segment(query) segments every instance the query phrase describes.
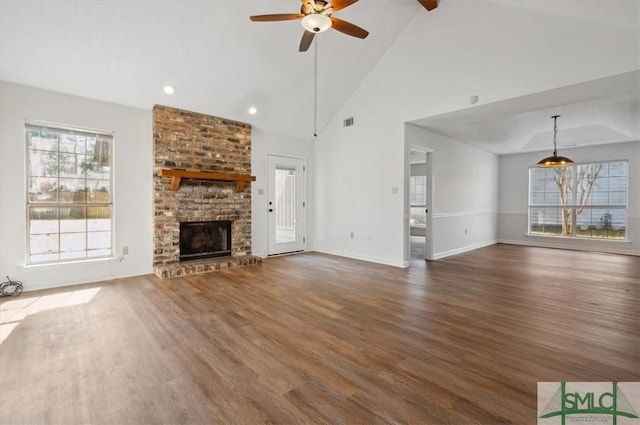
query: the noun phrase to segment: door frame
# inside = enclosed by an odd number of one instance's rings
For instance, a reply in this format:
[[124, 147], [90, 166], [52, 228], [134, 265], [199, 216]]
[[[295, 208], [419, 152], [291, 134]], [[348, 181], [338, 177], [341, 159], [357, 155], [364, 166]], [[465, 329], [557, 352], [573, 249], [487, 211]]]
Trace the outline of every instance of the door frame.
[[[264, 207], [267, 220], [266, 221], [266, 255], [270, 256], [285, 255], [289, 253], [303, 252], [308, 250], [309, 239], [307, 233], [309, 204], [308, 199], [307, 175], [308, 168], [307, 157], [276, 153], [267, 153], [265, 158], [266, 198]], [[301, 161], [303, 168], [301, 172], [299, 187], [299, 193], [301, 193], [299, 204], [300, 212], [298, 216], [300, 223], [297, 223], [302, 238], [301, 249], [289, 252], [277, 253], [272, 253], [272, 238], [270, 226], [271, 220], [268, 203], [275, 188], [270, 185], [271, 178], [270, 175], [270, 166], [271, 158], [283, 158], [289, 160]]]
[[411, 151], [424, 153], [426, 158], [426, 197], [425, 202], [427, 211], [425, 221], [425, 260], [433, 260], [433, 193], [434, 189], [433, 178], [433, 154], [434, 150], [420, 145], [411, 144], [407, 146], [405, 158], [405, 220], [404, 232], [405, 250], [405, 264], [410, 265], [411, 258], [410, 245], [410, 214], [411, 210], [410, 203], [410, 187], [411, 165]]

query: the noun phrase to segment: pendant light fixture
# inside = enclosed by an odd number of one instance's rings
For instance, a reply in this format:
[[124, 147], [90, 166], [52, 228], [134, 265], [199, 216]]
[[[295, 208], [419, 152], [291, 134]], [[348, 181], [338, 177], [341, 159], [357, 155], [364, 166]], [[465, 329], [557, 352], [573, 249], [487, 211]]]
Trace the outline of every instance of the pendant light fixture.
[[566, 157], [558, 156], [557, 151], [556, 141], [558, 128], [557, 125], [557, 119], [561, 115], [555, 115], [551, 117], [554, 121], [554, 133], [553, 140], [554, 148], [553, 155], [545, 158], [539, 161], [535, 166], [544, 168], [551, 167], [561, 167], [571, 165], [575, 162]]

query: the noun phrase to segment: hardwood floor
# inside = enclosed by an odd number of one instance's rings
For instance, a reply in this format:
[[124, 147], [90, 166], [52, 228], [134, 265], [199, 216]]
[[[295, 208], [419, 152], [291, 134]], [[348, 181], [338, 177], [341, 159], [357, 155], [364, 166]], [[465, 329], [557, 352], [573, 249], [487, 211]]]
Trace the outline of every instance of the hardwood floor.
[[421, 266], [425, 259], [425, 245], [426, 241], [424, 236], [410, 236], [410, 258], [411, 266]]
[[313, 253], [268, 259], [260, 266], [163, 281], [152, 275], [24, 294], [16, 299], [2, 299], [1, 325], [10, 332], [0, 347], [0, 424], [325, 424], [536, 424], [537, 381], [640, 381], [640, 258], [636, 257], [503, 245], [496, 245], [406, 270]]

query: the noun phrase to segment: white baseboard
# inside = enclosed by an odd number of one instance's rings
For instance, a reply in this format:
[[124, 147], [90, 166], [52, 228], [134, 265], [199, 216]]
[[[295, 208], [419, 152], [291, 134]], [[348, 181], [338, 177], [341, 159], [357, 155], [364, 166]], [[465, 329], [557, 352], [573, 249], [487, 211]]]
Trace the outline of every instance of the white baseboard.
[[387, 259], [376, 257], [365, 256], [357, 254], [347, 252], [330, 250], [320, 249], [316, 249], [313, 251], [317, 252], [332, 255], [348, 258], [370, 262], [379, 264], [392, 266], [401, 268], [405, 268], [409, 267], [409, 262], [401, 261], [392, 261]]
[[640, 252], [636, 251], [620, 250], [613, 249], [609, 246], [605, 249], [592, 246], [581, 246], [577, 245], [567, 246], [568, 245], [550, 243], [547, 240], [538, 242], [534, 240], [528, 241], [499, 239], [498, 243], [510, 244], [517, 245], [559, 249], [593, 252], [599, 252], [615, 254], [636, 256], [640, 256]]
[[493, 245], [499, 242], [495, 240], [487, 241], [450, 250], [434, 254], [433, 260], [438, 260], [450, 256], [459, 254], [477, 249]]

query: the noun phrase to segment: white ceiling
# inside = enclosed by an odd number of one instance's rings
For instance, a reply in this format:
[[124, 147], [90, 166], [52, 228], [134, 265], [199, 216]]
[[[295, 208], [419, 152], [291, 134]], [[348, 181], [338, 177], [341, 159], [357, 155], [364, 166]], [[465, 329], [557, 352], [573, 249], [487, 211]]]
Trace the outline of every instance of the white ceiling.
[[[254, 23], [249, 20], [250, 15], [274, 13], [298, 13], [300, 0], [143, 0], [28, 1], [0, 0], [0, 79], [23, 84], [148, 109], [155, 104], [163, 104], [250, 123], [264, 131], [312, 140], [314, 126], [313, 111], [313, 47], [306, 53], [297, 52], [302, 30], [298, 21]], [[447, 115], [416, 120], [415, 124], [499, 154], [549, 149], [552, 131], [551, 115], [562, 114], [558, 122], [560, 146], [583, 145], [640, 139], [639, 118], [639, 73], [579, 86], [564, 88], [494, 105], [482, 105]], [[344, 103], [394, 40], [417, 14], [428, 13], [414, 0], [361, 0], [335, 15], [369, 30], [370, 36], [363, 41], [332, 30], [318, 36], [318, 129], [322, 129]], [[614, 26], [640, 29], [640, 0], [493, 0], [501, 6], [527, 8], [533, 13], [547, 13]], [[448, 13], [447, 3], [466, 0], [441, 0], [438, 8], [429, 13], [428, 20], [438, 20], [439, 14]], [[161, 91], [165, 83], [174, 85], [178, 92], [170, 97]], [[257, 106], [258, 114], [252, 116], [247, 113], [249, 106]], [[500, 25], [500, 17], [496, 16], [488, 25]]]
[[[24, 1], [2, 0], [0, 4], [0, 76], [2, 80], [148, 109], [155, 104], [163, 104], [250, 123], [266, 131], [309, 139], [313, 136], [314, 53], [313, 46], [305, 54], [297, 51], [303, 31], [299, 21], [269, 22], [250, 22], [249, 15], [278, 13], [299, 13], [301, 0], [238, 0], [126, 1], [104, 0], [67, 1]], [[318, 35], [318, 127], [322, 128], [345, 101], [395, 38], [417, 13], [429, 13], [414, 0], [363, 0], [335, 13], [336, 17], [349, 21], [370, 31], [369, 38], [362, 40], [331, 30]], [[165, 83], [177, 87], [177, 93], [170, 97], [161, 92]], [[258, 114], [251, 116], [246, 112], [251, 104], [258, 108]]]
[[553, 115], [559, 115], [557, 140], [558, 148], [572, 148], [640, 140], [640, 71], [636, 71], [509, 100], [466, 109], [443, 115], [416, 120], [411, 123], [449, 137], [473, 145], [497, 154], [505, 154], [546, 150], [551, 151], [553, 146]]

